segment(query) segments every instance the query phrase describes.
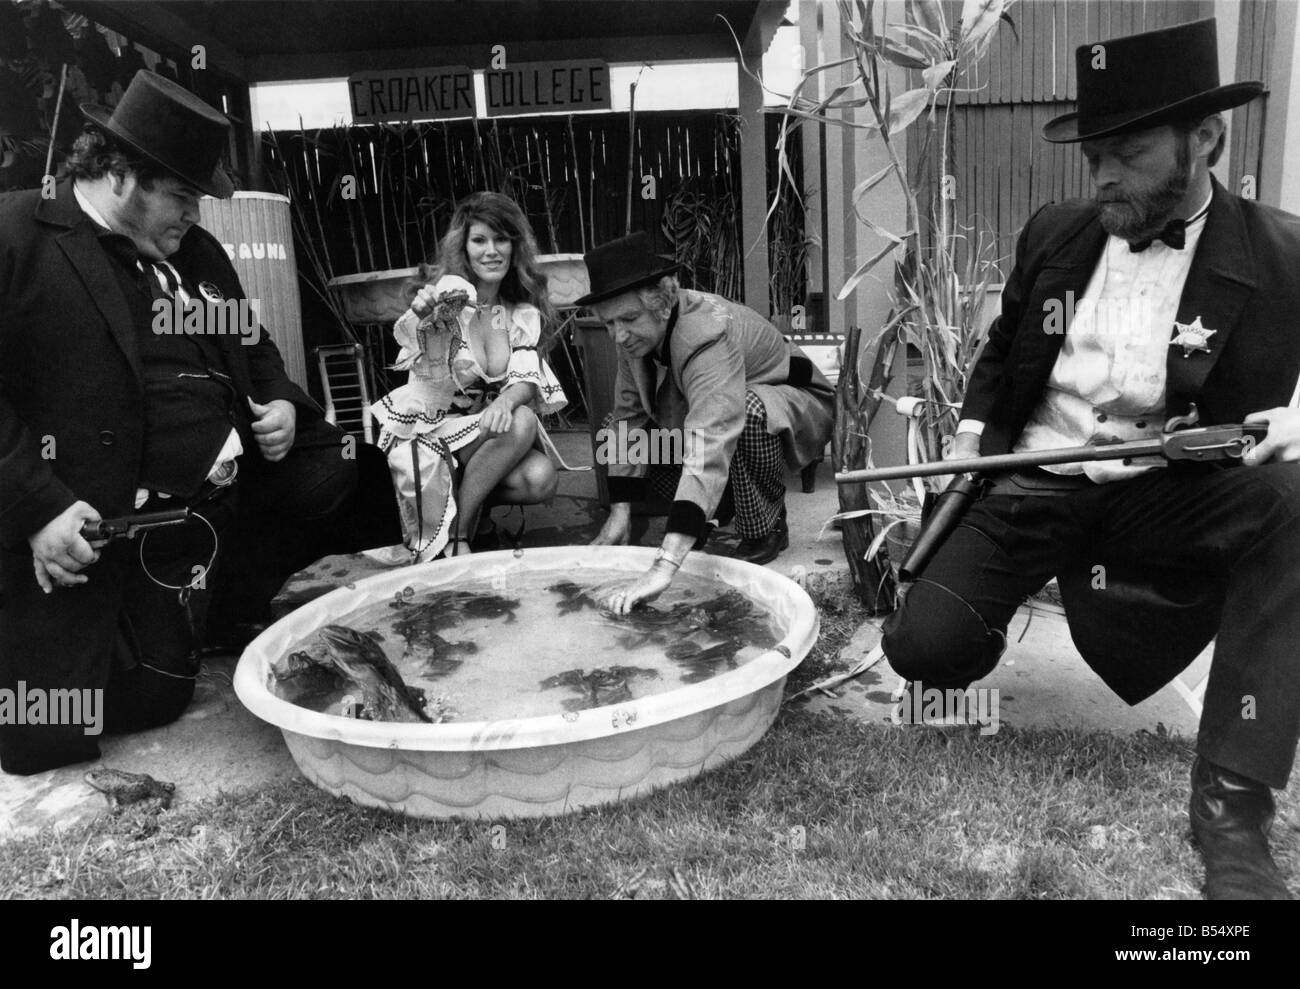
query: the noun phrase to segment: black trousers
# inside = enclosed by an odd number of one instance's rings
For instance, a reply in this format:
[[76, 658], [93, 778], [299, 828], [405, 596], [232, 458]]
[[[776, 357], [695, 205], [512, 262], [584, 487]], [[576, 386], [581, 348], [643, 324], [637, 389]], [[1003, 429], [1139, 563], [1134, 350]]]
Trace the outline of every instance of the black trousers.
[[[0, 688], [103, 690], [103, 733], [133, 732], [170, 723], [180, 716], [192, 700], [199, 666], [193, 655], [207, 627], [226, 620], [256, 620], [267, 615], [271, 597], [289, 575], [321, 556], [399, 542], [400, 525], [386, 461], [377, 449], [358, 443], [355, 458], [346, 456], [341, 443], [299, 443], [278, 463], [265, 462], [254, 449], [243, 456], [237, 483], [196, 507], [216, 530], [220, 547], [216, 562], [182, 603], [176, 586], [191, 584], [196, 568], [209, 564], [213, 535], [201, 521], [155, 531], [140, 541], [111, 543], [89, 571], [92, 584], [41, 594], [32, 575], [30, 553], [10, 552], [3, 561], [7, 583], [0, 591]], [[86, 733], [83, 725], [0, 724], [0, 768], [9, 773], [30, 774], [99, 757], [98, 735]], [[153, 511], [176, 507], [175, 501], [154, 499], [140, 510]]]
[[[33, 576], [30, 553], [14, 553], [7, 562], [3, 605], [8, 613], [0, 616], [0, 688], [10, 690], [99, 692], [99, 724], [6, 723], [0, 726], [0, 768], [9, 773], [28, 774], [99, 758], [99, 735], [132, 732], [168, 724], [182, 714], [192, 699], [199, 666], [193, 657], [196, 630], [202, 627], [212, 592], [208, 571], [194, 569], [209, 565], [214, 544], [212, 532], [199, 521], [190, 522], [105, 546], [99, 561], [86, 570], [90, 584], [41, 593]], [[223, 498], [199, 508], [220, 533], [227, 508]], [[197, 573], [204, 578], [182, 598], [178, 588], [193, 583]], [[169, 504], [155, 500], [141, 510], [167, 510]]]
[[[963, 688], [992, 671], [1004, 646], [1007, 624], [1019, 605], [1053, 576], [1066, 573], [1085, 575], [1064, 598], [1072, 633], [1089, 663], [1129, 702], [1140, 700], [1183, 670], [1218, 631], [1197, 742], [1197, 753], [1214, 763], [1278, 788], [1286, 785], [1300, 735], [1300, 463], [1216, 469], [1200, 465], [1176, 466], [1058, 496], [988, 495], [975, 504], [886, 623], [883, 646], [893, 669], [905, 678], [942, 688]], [[1108, 581], [1118, 577], [1150, 578], [1161, 586], [1197, 589], [1195, 604], [1146, 598], [1107, 610]]]

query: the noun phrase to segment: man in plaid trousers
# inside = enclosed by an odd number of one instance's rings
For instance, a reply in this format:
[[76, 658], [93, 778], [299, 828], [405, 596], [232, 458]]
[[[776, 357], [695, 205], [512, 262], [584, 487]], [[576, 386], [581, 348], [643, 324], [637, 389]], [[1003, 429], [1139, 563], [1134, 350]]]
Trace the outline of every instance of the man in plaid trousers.
[[[737, 558], [761, 565], [771, 561], [789, 545], [784, 502], [784, 471], [816, 460], [829, 441], [833, 424], [834, 388], [803, 353], [757, 312], [715, 295], [681, 289], [673, 275], [678, 265], [667, 266], [654, 255], [649, 235], [638, 233], [604, 244], [585, 255], [592, 291], [578, 303], [590, 306], [607, 327], [619, 349], [615, 408], [606, 425], [614, 449], [609, 459], [611, 513], [594, 544], [627, 543], [630, 529], [630, 503], [644, 496], [647, 486], [672, 499], [664, 542], [649, 572], [611, 591], [605, 603], [618, 614], [657, 596], [668, 586], [686, 554], [704, 544], [712, 517], [733, 515], [741, 540]], [[664, 464], [657, 454], [674, 446], [661, 441], [665, 433], [679, 441], [680, 463]]]

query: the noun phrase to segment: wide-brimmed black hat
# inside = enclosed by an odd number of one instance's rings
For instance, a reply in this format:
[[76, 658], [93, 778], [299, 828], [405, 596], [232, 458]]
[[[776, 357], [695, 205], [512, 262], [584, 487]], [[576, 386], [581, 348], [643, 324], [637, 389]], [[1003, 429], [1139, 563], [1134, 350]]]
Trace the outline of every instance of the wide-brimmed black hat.
[[134, 77], [117, 106], [112, 110], [93, 104], [82, 104], [81, 109], [87, 118], [120, 141], [184, 181], [210, 195], [220, 198], [231, 198], [234, 184], [220, 167], [221, 156], [227, 145], [230, 123], [225, 116], [176, 83], [152, 72], [141, 70]]
[[665, 260], [655, 254], [651, 236], [644, 232], [637, 232], [596, 247], [584, 255], [591, 291], [576, 301], [576, 305], [585, 306], [614, 297], [638, 287], [656, 282], [663, 276], [675, 273], [682, 266], [678, 262], [665, 266]]
[[1078, 110], [1050, 120], [1043, 128], [1044, 139], [1054, 143], [1071, 143], [1149, 128], [1178, 119], [1204, 116], [1246, 103], [1263, 92], [1263, 84], [1252, 81], [1219, 86], [1216, 21], [1211, 18], [1139, 34], [1076, 47]]

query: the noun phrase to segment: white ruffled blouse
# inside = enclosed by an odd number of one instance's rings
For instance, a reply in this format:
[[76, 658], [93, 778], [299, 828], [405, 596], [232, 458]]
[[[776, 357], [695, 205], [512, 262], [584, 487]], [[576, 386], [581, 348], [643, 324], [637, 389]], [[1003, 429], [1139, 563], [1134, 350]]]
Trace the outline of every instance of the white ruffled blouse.
[[[373, 405], [371, 410], [383, 428], [395, 437], [403, 439], [436, 430], [440, 432], [454, 420], [458, 439], [467, 442], [474, 436], [466, 433], [463, 417], [479, 415], [501, 390], [520, 382], [535, 384], [538, 394], [528, 405], [538, 414], [554, 412], [568, 404], [560, 383], [538, 350], [541, 333], [541, 313], [532, 304], [494, 307], [493, 316], [507, 319], [508, 340], [511, 351], [504, 373], [494, 376], [481, 367], [470, 348], [467, 335], [476, 307], [469, 303], [459, 315], [460, 334], [439, 330], [431, 317], [421, 319], [408, 310], [394, 325], [394, 336], [402, 348], [394, 368], [410, 370], [408, 381]], [[434, 286], [437, 293], [456, 288], [468, 291], [471, 304], [476, 296], [468, 282], [454, 276], [445, 276]]]

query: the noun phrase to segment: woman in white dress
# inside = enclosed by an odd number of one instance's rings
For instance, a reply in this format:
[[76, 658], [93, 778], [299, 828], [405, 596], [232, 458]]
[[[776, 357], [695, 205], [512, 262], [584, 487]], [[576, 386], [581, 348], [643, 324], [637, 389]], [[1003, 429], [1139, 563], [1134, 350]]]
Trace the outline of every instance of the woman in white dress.
[[423, 562], [446, 548], [448, 555], [468, 554], [480, 511], [491, 495], [495, 503], [532, 504], [551, 500], [557, 483], [555, 468], [540, 447], [538, 415], [560, 409], [567, 403], [561, 387], [540, 353], [545, 349], [544, 325], [555, 325], [543, 275], [536, 269], [536, 239], [522, 210], [507, 196], [479, 191], [459, 203], [433, 266], [421, 268], [422, 287], [415, 294], [409, 310], [395, 323], [394, 334], [402, 348], [396, 368], [410, 370], [409, 381], [371, 407], [381, 427], [379, 444], [388, 456], [397, 486], [412, 559]]

